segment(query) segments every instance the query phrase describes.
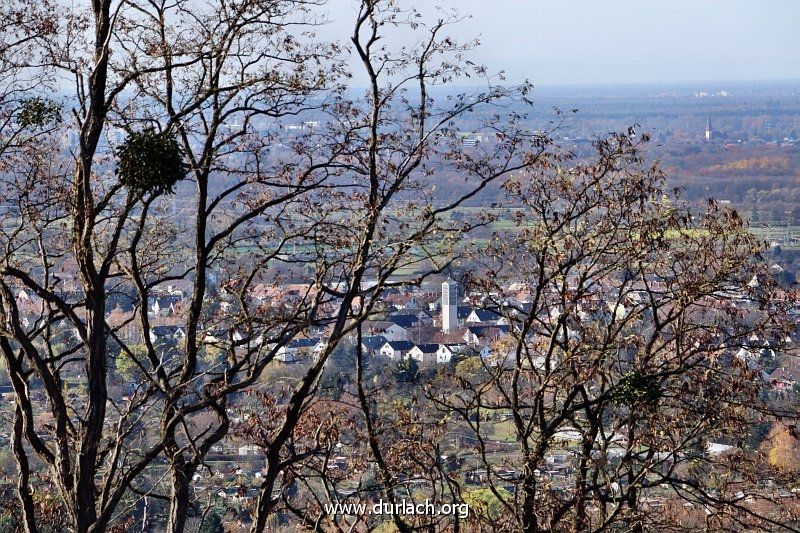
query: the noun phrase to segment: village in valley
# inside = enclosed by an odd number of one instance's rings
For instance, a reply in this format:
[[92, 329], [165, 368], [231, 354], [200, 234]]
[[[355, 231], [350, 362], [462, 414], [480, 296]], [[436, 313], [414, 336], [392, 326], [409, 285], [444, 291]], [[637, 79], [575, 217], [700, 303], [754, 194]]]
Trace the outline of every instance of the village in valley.
[[473, 0], [222, 0], [161, 2], [149, 0], [1, 0], [0, 10], [0, 533], [294, 533], [298, 531], [401, 533], [799, 532], [800, 524], [800, 100], [795, 44], [800, 12], [795, 0], [761, 3], [595, 2], [537, 5], [519, 0], [509, 10]]
[[[386, 289], [370, 318], [346, 338], [325, 364], [318, 406], [344, 417], [353, 392], [353, 366], [357, 356], [376, 381], [380, 375], [383, 402], [413, 403], [426, 385], [442, 375], [460, 375], [463, 380], [485, 368], [516, 368], [520, 336], [532, 307], [530, 286], [521, 280], [504, 287], [502, 298], [466, 288], [451, 277], [439, 274], [418, 284]], [[267, 467], [264, 449], [248, 433], [234, 430], [262, 416], [258, 402], [250, 395], [238, 395], [227, 406], [234, 432], [210, 449], [205, 468], [194, 475], [196, 497], [205, 500], [219, 516], [227, 516], [232, 532], [251, 526], [250, 513]], [[514, 464], [519, 442], [511, 426], [514, 414], [509, 408], [488, 409], [482, 431], [461, 422], [447, 422], [447, 432], [440, 437], [439, 450], [451, 473], [478, 493], [490, 483], [506, 494], [516, 493], [521, 471]], [[276, 396], [279, 404], [304, 370], [324, 353], [332, 325], [325, 316], [280, 346], [264, 344], [264, 337], [231, 328], [223, 318], [236, 310], [236, 297], [211, 283], [216, 296], [214, 325], [198, 331], [204, 348], [203, 370], [211, 374], [224, 363], [221, 354], [226, 343], [255, 344], [273, 352], [274, 362], [257, 389]], [[800, 371], [793, 359], [796, 331], [781, 338], [752, 335], [740, 345], [724, 350], [725, 364], [746, 367], [775, 402], [791, 404], [800, 392]], [[667, 290], [663, 281], [656, 278], [623, 286], [615, 279], [601, 280], [591, 294], [582, 296], [563, 333], [571, 341], [581, 341], [582, 324], [610, 324], [642, 310], [650, 293]], [[184, 326], [193, 280], [173, 280], [154, 287], [146, 305], [149, 341], [165, 358], [187, 338]], [[376, 465], [366, 460], [355, 429], [343, 427], [333, 448], [319, 451], [329, 470], [317, 483], [324, 487], [330, 474], [339, 497], [362, 499], [374, 491], [365, 480], [375, 474]], [[554, 487], [568, 487], [572, 481], [580, 452], [581, 432], [567, 424], [560, 426], [536, 476]], [[110, 295], [107, 323], [128, 346], [144, 345], [145, 339], [134, 317], [142, 305], [131, 291], [116, 290]], [[319, 289], [313, 283], [255, 284], [248, 294], [252, 306], [292, 305], [314, 296]], [[116, 404], [132, 403], [148, 381], [141, 372], [118, 355], [111, 392]], [[755, 275], [745, 287], [730, 286], [707, 299], [709, 303], [733, 302], [745, 313], [757, 310], [751, 294], [759, 289], [760, 279]], [[43, 300], [22, 287], [15, 290], [15, 301], [25, 324], [33, 324], [42, 314]], [[399, 494], [428, 494], [430, 479], [411, 474], [397, 478]], [[673, 493], [655, 488], [644, 500], [645, 509], [660, 510], [676, 505]], [[622, 457], [629, 444], [624, 425], [607, 437], [609, 459]], [[725, 436], [718, 442], [708, 441], [701, 455], [714, 459], [736, 450], [737, 444]], [[527, 361], [544, 374], [558, 367], [558, 358], [540, 354]], [[64, 380], [64, 392], [77, 399], [86, 385], [78, 376]], [[66, 266], [58, 272], [64, 294], [79, 290]], [[543, 321], [557, 321], [563, 308], [557, 305], [538, 309]], [[280, 513], [270, 522], [276, 527], [292, 523], [290, 518]], [[59, 333], [66, 345], [74, 341], [76, 333], [67, 328]], [[154, 462], [148, 477], [158, 478], [164, 466]], [[681, 502], [687, 517], [699, 509]], [[777, 493], [778, 502], [796, 495], [785, 491]], [[30, 393], [37, 403], [44, 401], [35, 388]], [[147, 420], [142, 420], [142, 438], [146, 439]], [[137, 512], [148, 513], [146, 499]], [[566, 280], [566, 292], [577, 280]], [[6, 401], [2, 407], [6, 412], [14, 403]], [[12, 387], [6, 383], [1, 390], [9, 394]], [[8, 445], [9, 434], [0, 436]], [[530, 336], [525, 343], [537, 344]]]

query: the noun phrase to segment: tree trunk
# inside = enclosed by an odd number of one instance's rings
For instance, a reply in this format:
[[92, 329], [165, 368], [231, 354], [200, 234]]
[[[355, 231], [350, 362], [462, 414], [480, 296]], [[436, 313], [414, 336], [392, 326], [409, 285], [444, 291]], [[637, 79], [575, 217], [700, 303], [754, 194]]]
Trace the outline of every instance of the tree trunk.
[[522, 508], [522, 531], [525, 533], [534, 533], [539, 531], [535, 510], [536, 485], [537, 483], [532, 466], [529, 464], [523, 475], [522, 484], [523, 503]]
[[167, 533], [183, 533], [185, 528], [186, 521], [190, 504], [189, 483], [193, 475], [194, 469], [180, 466], [171, 470], [171, 489], [167, 528]]
[[265, 531], [267, 520], [271, 513], [275, 503], [272, 498], [272, 494], [277, 477], [281, 473], [274, 465], [278, 464], [279, 458], [277, 453], [271, 454], [268, 450], [267, 461], [268, 467], [264, 480], [261, 485], [256, 506], [256, 519], [253, 524], [251, 530], [252, 533], [262, 533]]
[[34, 506], [29, 487], [29, 479], [30, 469], [28, 459], [24, 449], [22, 440], [23, 436], [23, 415], [21, 407], [17, 405], [15, 412], [14, 424], [13, 431], [14, 431], [12, 448], [18, 464], [19, 473], [17, 489], [22, 509], [22, 523], [26, 533], [33, 533], [37, 532], [34, 510]]

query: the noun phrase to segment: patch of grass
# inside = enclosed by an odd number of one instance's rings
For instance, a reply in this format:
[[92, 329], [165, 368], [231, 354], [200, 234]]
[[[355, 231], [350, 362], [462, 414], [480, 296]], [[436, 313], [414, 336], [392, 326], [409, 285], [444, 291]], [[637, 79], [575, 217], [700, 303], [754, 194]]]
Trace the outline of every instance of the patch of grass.
[[509, 420], [496, 422], [494, 423], [491, 429], [491, 438], [494, 440], [509, 442], [516, 442], [516, 432], [513, 421]]

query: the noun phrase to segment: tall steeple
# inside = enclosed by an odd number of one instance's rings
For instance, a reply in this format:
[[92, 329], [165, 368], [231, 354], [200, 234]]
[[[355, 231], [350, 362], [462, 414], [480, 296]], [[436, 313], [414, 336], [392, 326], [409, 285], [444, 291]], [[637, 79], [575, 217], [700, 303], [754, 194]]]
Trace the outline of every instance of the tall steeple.
[[458, 284], [449, 277], [442, 285], [442, 300], [441, 304], [442, 312], [442, 331], [447, 334], [458, 326], [457, 312], [458, 304]]
[[708, 116], [707, 119], [706, 127], [705, 132], [705, 137], [706, 141], [710, 141], [712, 137], [712, 130], [710, 116]]

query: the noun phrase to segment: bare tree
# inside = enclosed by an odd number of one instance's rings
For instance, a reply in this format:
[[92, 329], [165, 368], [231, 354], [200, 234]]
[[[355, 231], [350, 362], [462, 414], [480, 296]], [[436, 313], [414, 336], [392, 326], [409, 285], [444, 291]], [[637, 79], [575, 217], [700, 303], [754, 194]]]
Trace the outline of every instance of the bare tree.
[[[74, 79], [73, 117], [49, 137], [49, 145], [33, 146], [7, 183], [15, 209], [4, 224], [2, 280], [3, 326], [2, 349], [17, 395], [17, 456], [21, 472], [28, 472], [28, 452], [44, 461], [76, 531], [104, 530], [127, 508], [119, 502], [155, 490], [144, 474], [160, 456], [169, 460], [169, 530], [182, 531], [191, 502], [187, 486], [208, 449], [225, 435], [228, 425], [224, 398], [252, 382], [277, 348], [306, 324], [314, 303], [299, 305], [281, 315], [280, 331], [271, 330], [276, 323], [247, 317], [214, 317], [207, 282], [242, 242], [270, 242], [264, 231], [245, 230], [248, 223], [322, 183], [312, 175], [321, 165], [269, 164], [262, 162], [271, 137], [252, 121], [301, 112], [309, 96], [329, 86], [337, 71], [335, 63], [327, 64], [334, 49], [296, 43], [287, 29], [293, 25], [314, 26], [307, 11], [315, 2], [223, 2], [201, 7], [187, 3], [92, 2], [89, 12], [63, 11], [58, 28], [44, 27], [35, 40], [27, 37], [29, 17], [20, 15], [7, 29], [6, 58], [35, 41], [37, 60], [19, 65], [20, 76], [69, 74]], [[188, 279], [193, 284], [182, 326], [187, 338], [180, 347], [156, 347], [148, 312], [153, 290], [167, 281]], [[153, 141], [175, 150], [196, 188], [185, 227], [164, 225], [161, 196], [185, 176], [179, 171], [162, 176]], [[214, 326], [225, 323], [230, 334], [245, 332], [245, 339], [228, 345], [228, 363], [201, 369], [197, 360]], [[139, 368], [143, 379], [123, 403], [109, 393], [110, 364], [124, 356]], [[114, 295], [126, 297], [135, 307], [120, 323], [107, 323]], [[113, 148], [119, 143], [117, 132], [127, 136], [122, 153], [133, 159], [132, 172], [114, 172]], [[27, 479], [21, 479], [20, 492], [27, 530], [36, 530]], [[245, 292], [259, 270], [233, 266], [227, 272], [244, 283], [237, 294]], [[216, 424], [191, 431], [190, 416], [209, 410], [216, 415]], [[59, 158], [59, 134], [66, 136], [78, 133], [71, 159]], [[67, 381], [77, 381], [87, 394], [76, 397], [63, 393]], [[32, 399], [33, 379], [42, 384], [46, 402]], [[253, 254], [252, 265], [265, 265], [271, 256]], [[30, 304], [35, 308], [20, 310], [20, 288]], [[123, 338], [121, 331], [135, 327], [136, 333]], [[222, 211], [233, 216], [216, 224]], [[211, 179], [229, 181], [209, 188]], [[28, 90], [36, 99], [40, 86]], [[36, 413], [47, 413], [46, 425]]]
[[[318, 271], [322, 264], [327, 272], [319, 291], [336, 301], [336, 311], [324, 319], [332, 323], [326, 346], [289, 397], [279, 423], [269, 427], [258, 426], [260, 444], [266, 449], [268, 469], [261, 487], [253, 531], [262, 531], [278, 505], [285, 505], [305, 523], [318, 528], [321, 523], [336, 523], [340, 518], [327, 516], [323, 504], [338, 500], [330, 475], [319, 463], [330, 457], [329, 440], [324, 440], [322, 448], [309, 447], [306, 453], [296, 453], [294, 434], [307, 410], [314, 410], [320, 376], [331, 354], [345, 338], [357, 336], [363, 322], [375, 313], [385, 289], [400, 285], [417, 285], [432, 274], [441, 272], [450, 264], [454, 247], [470, 230], [485, 223], [482, 219], [464, 224], [451, 222], [449, 214], [488, 188], [496, 185], [514, 172], [531, 166], [543, 148], [532, 144], [533, 135], [519, 125], [520, 116], [510, 112], [501, 117], [499, 112], [512, 102], [528, 105], [528, 85], [507, 89], [490, 86], [486, 92], [456, 96], [444, 102], [437, 102], [428, 94], [432, 86], [443, 85], [464, 74], [485, 77], [484, 69], [465, 61], [463, 56], [474, 44], [459, 44], [444, 33], [458, 18], [454, 14], [430, 24], [421, 21], [417, 12], [403, 10], [392, 3], [368, 0], [361, 3], [351, 41], [369, 82], [364, 99], [351, 102], [341, 98], [330, 107], [332, 128], [323, 135], [323, 146], [335, 144], [338, 152], [334, 166], [336, 181], [346, 188], [310, 202], [306, 212], [319, 212], [322, 205], [329, 210], [311, 219], [325, 227], [330, 236], [316, 236], [324, 254], [315, 259]], [[465, 153], [455, 123], [458, 118], [488, 107], [499, 111], [475, 129], [490, 137], [504, 139], [485, 150]], [[409, 28], [422, 34], [419, 44], [409, 49], [395, 50], [379, 41], [396, 28]], [[460, 192], [437, 195], [432, 165], [441, 172], [457, 173], [469, 184]], [[308, 491], [302, 498], [315, 504], [304, 508], [287, 498], [287, 489], [303, 483]], [[380, 471], [387, 499], [395, 501], [389, 468]], [[366, 439], [375, 442], [371, 427], [373, 415], [366, 411]], [[401, 280], [396, 275], [412, 266], [414, 274]], [[318, 484], [308, 483], [309, 467]], [[405, 527], [401, 518], [395, 515], [396, 526]], [[283, 487], [277, 484], [284, 473]]]
[[[473, 373], [458, 374], [428, 391], [429, 398], [443, 413], [455, 415], [467, 427], [476, 460], [485, 473], [489, 499], [496, 503], [495, 515], [484, 510], [477, 518], [519, 531], [584, 531], [623, 527], [629, 530], [685, 530], [692, 521], [684, 501], [709, 512], [698, 528], [731, 529], [746, 527], [793, 530], [784, 512], [763, 512], [757, 501], [774, 501], [774, 491], [751, 481], [761, 462], [744, 443], [753, 422], [776, 414], [761, 394], [766, 385], [741, 351], [749, 345], [780, 342], [791, 328], [784, 300], [757, 258], [761, 246], [735, 213], [710, 202], [704, 212], [693, 215], [686, 205], [664, 193], [662, 171], [645, 164], [640, 143], [626, 133], [596, 142], [596, 158], [585, 162], [554, 150], [535, 171], [503, 184], [515, 204], [525, 207], [516, 213], [519, 231], [497, 236], [476, 259], [473, 286], [480, 305], [507, 318], [509, 334], [497, 342], [489, 359], [478, 360]], [[492, 436], [498, 426], [506, 427], [516, 439], [515, 453], [499, 452]], [[654, 511], [649, 502], [675, 504], [681, 511], [672, 514]]]
[[[350, 101], [336, 82], [343, 73], [335, 46], [303, 43], [290, 30], [318, 25], [314, 0], [222, 0], [203, 6], [190, 2], [93, 2], [87, 11], [58, 8], [58, 26], [44, 26], [35, 49], [39, 61], [19, 64], [23, 76], [50, 75], [60, 84], [72, 83], [71, 115], [25, 154], [26, 166], [9, 170], [9, 199], [16, 208], [4, 221], [1, 292], [4, 328], [0, 343], [18, 401], [15, 450], [21, 473], [19, 492], [28, 531], [38, 530], [31, 497], [30, 454], [47, 466], [40, 482], [53, 485], [75, 531], [100, 531], [125, 518], [144, 497], [167, 501], [167, 530], [181, 532], [196, 500], [192, 483], [208, 452], [230, 432], [230, 398], [251, 389], [288, 343], [311, 328], [327, 327], [327, 341], [289, 396], [272, 431], [261, 440], [268, 459], [253, 529], [262, 531], [277, 503], [280, 475], [311, 454], [292, 451], [297, 429], [311, 408], [322, 370], [333, 349], [369, 314], [397, 269], [422, 264], [426, 272], [438, 271], [440, 236], [458, 233], [443, 216], [512, 171], [531, 164], [518, 152], [523, 136], [511, 121], [506, 141], [492, 153], [463, 157], [452, 120], [515, 92], [497, 88], [435, 109], [427, 90], [466, 71], [461, 54], [468, 49], [443, 36], [444, 19], [430, 27], [423, 45], [400, 56], [376, 45], [381, 25], [419, 27], [418, 20], [387, 3], [363, 2], [352, 41], [372, 81], [365, 101]], [[436, 204], [429, 185], [430, 161], [446, 160], [473, 180], [464, 193]], [[170, 284], [184, 287], [184, 302], [168, 321], [152, 311]], [[310, 122], [292, 139], [280, 129], [289, 115], [304, 121], [311, 111], [328, 115], [324, 128]], [[302, 291], [284, 294], [285, 280], [299, 270], [311, 274]], [[120, 392], [119, 374], [132, 378]], [[7, 41], [8, 51], [30, 42]]]

